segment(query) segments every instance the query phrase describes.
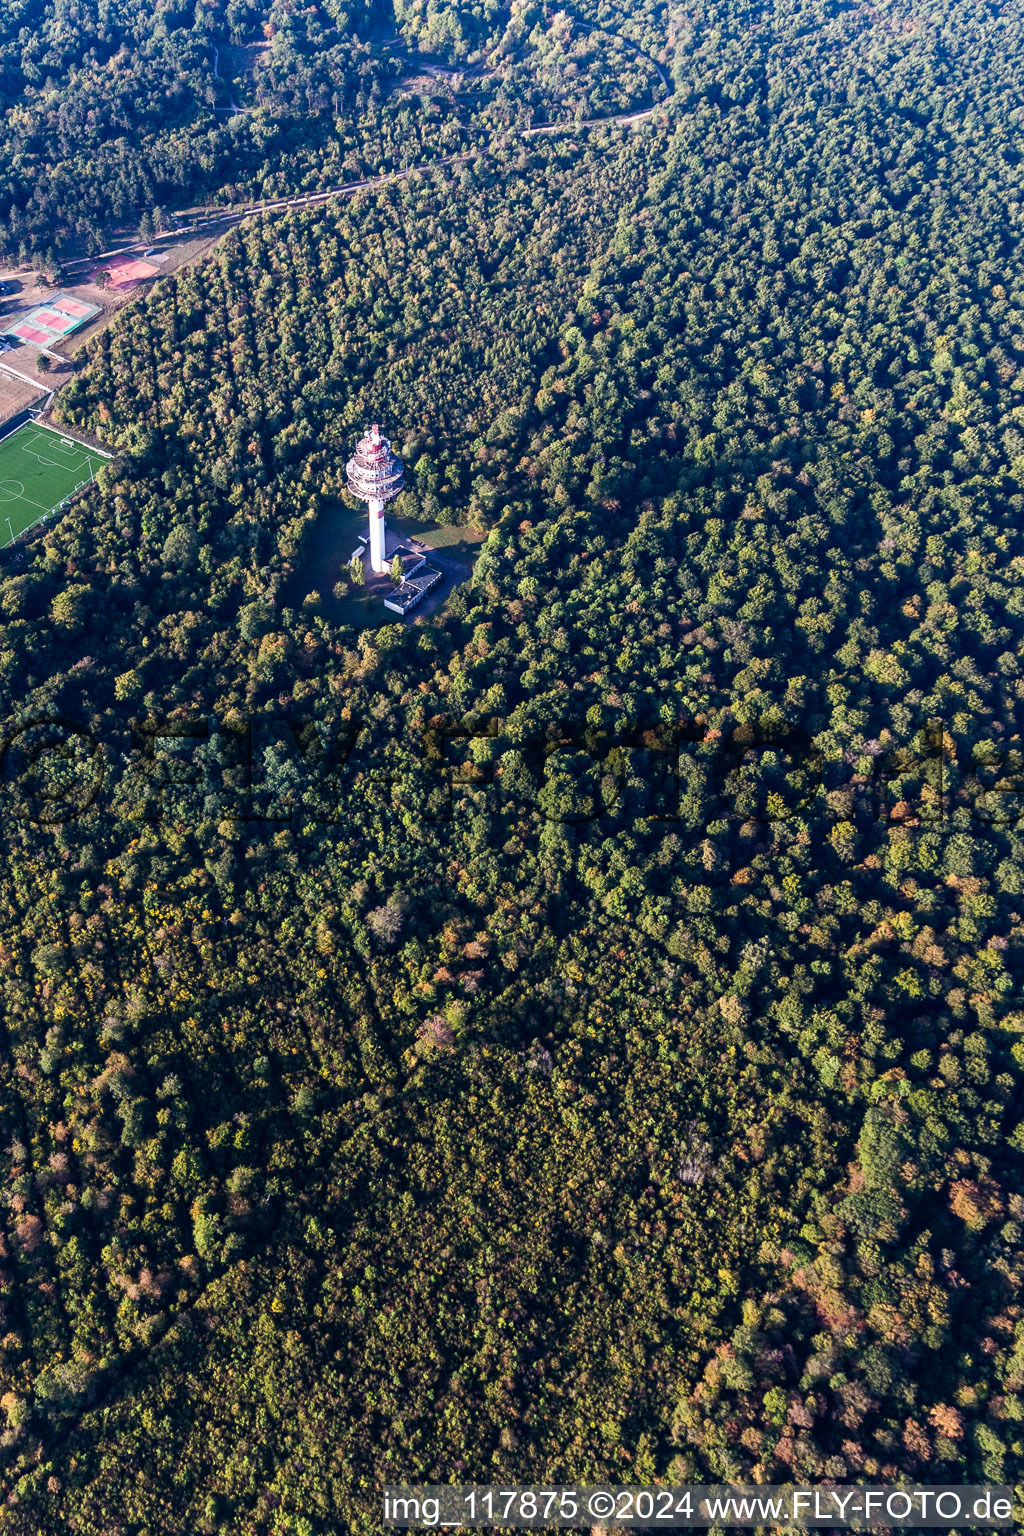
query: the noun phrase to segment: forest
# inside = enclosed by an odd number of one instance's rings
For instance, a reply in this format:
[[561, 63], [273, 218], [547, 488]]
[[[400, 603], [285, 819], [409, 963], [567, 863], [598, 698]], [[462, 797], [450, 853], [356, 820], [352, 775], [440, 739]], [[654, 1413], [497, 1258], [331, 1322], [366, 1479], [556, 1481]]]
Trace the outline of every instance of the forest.
[[487, 144], [514, 125], [613, 116], [663, 100], [669, 87], [655, 63], [616, 13], [597, 22], [537, 1], [513, 8], [420, 5], [378, 10], [357, 0], [347, 8], [335, 0], [299, 7], [290, 0], [181, 3], [175, 0], [126, 0], [115, 9], [103, 0], [17, 0], [0, 12], [0, 257], [41, 260], [56, 274], [63, 260], [99, 252], [114, 236], [174, 228], [174, 210], [307, 192], [362, 177], [429, 163]]
[[[699, 14], [637, 5], [620, 34], [663, 62], [674, 98], [655, 118], [546, 136], [496, 135], [474, 163], [433, 168], [307, 212], [260, 215], [126, 309], [87, 344], [54, 409], [68, 430], [93, 435], [116, 456], [54, 526], [0, 564], [2, 766], [0, 1148], [0, 1531], [15, 1536], [340, 1536], [378, 1529], [385, 1482], [1019, 1482], [1024, 1436], [1024, 1006], [1024, 670], [1024, 162], [1016, 145], [1020, 19], [991, 5], [712, 0]], [[381, 421], [407, 468], [397, 515], [487, 531], [472, 578], [429, 620], [355, 628], [328, 622], [320, 590], [300, 593], [311, 541], [346, 509], [345, 460], [370, 420]], [[409, 38], [472, 53], [500, 48], [508, 18], [432, 2], [398, 17]], [[174, 34], [171, 6], [137, 42], [155, 60]]]

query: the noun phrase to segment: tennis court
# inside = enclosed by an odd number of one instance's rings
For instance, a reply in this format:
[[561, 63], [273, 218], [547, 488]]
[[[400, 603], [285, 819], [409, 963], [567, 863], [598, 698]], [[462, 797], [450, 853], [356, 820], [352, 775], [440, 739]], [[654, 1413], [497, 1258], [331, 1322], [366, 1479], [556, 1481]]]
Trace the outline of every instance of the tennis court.
[[64, 505], [68, 499], [91, 482], [108, 456], [53, 429], [29, 421], [0, 441], [0, 548], [6, 547], [21, 533]]
[[70, 335], [88, 320], [100, 313], [100, 306], [84, 302], [64, 293], [58, 293], [50, 299], [34, 305], [0, 328], [0, 332], [37, 347], [46, 348]]
[[120, 256], [99, 265], [92, 274], [93, 281], [98, 280], [101, 273], [107, 272], [110, 288], [120, 289], [132, 288], [135, 284], [160, 274], [160, 267], [146, 260]]

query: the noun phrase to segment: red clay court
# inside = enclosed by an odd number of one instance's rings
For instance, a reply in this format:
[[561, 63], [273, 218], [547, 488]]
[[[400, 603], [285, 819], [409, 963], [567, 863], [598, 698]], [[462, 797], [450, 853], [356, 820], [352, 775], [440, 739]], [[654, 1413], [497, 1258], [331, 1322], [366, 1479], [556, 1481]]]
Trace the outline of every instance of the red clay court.
[[157, 275], [161, 271], [159, 267], [145, 260], [126, 256], [114, 258], [98, 266], [93, 275], [94, 279], [101, 273], [107, 273], [111, 287], [123, 288]]
[[12, 334], [23, 340], [39, 346], [47, 346], [51, 341], [59, 338], [49, 333], [40, 331], [26, 321], [12, 328], [8, 334]]
[[61, 301], [61, 308], [65, 312], [80, 319], [88, 318], [96, 311], [94, 306], [64, 295]]
[[51, 308], [44, 308], [34, 312], [32, 319], [35, 324], [44, 326], [49, 330], [59, 333], [65, 333], [75, 325], [75, 317], [65, 313], [63, 314]]

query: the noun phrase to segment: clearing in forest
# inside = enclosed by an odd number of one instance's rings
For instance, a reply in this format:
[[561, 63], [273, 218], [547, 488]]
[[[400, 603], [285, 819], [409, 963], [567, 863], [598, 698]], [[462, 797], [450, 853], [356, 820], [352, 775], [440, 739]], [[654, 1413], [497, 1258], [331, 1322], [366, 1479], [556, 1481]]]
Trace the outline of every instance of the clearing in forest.
[[75, 493], [88, 485], [109, 456], [49, 428], [30, 421], [0, 441], [0, 548], [6, 547], [21, 533], [64, 505]]

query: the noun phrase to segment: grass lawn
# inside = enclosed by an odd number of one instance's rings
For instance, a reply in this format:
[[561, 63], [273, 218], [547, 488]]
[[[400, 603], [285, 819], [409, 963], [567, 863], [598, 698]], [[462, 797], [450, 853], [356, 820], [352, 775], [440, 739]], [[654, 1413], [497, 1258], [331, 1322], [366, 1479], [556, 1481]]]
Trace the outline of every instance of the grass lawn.
[[20, 534], [57, 509], [78, 490], [89, 485], [107, 456], [36, 422], [28, 422], [0, 442], [0, 548], [6, 547]]
[[418, 540], [429, 548], [446, 550], [457, 556], [474, 559], [478, 551], [478, 547], [487, 537], [487, 530], [476, 530], [460, 525], [428, 525], [402, 530], [407, 536]]
[[[365, 508], [354, 509], [339, 503], [321, 513], [285, 590], [286, 605], [299, 609], [306, 595], [314, 591], [321, 596], [317, 611], [334, 624], [365, 628], [402, 621], [383, 607], [380, 592], [351, 586], [340, 598], [333, 595], [335, 584], [347, 585], [347, 565], [349, 554], [367, 535], [367, 513]], [[462, 563], [467, 568], [460, 580], [469, 574], [487, 533], [457, 525], [421, 523], [401, 518], [390, 506], [386, 514], [389, 538], [418, 539], [422, 544]], [[429, 612], [434, 605], [428, 601], [413, 613]]]

